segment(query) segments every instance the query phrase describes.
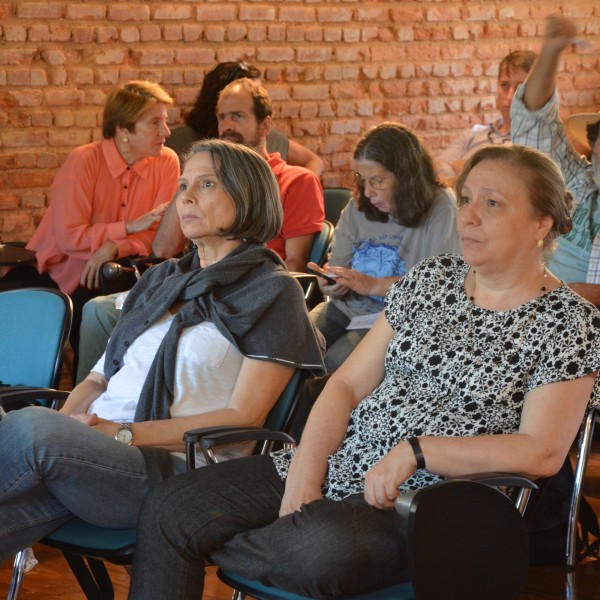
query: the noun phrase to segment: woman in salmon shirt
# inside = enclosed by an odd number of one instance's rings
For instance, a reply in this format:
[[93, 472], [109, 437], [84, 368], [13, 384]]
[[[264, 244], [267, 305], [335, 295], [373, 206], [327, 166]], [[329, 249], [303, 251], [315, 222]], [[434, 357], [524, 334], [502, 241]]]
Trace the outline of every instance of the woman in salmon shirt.
[[51, 202], [39, 226], [26, 247], [36, 252], [37, 266], [18, 266], [3, 276], [0, 288], [40, 286], [59, 288], [71, 296], [74, 306], [74, 318], [70, 342], [77, 346], [81, 308], [86, 301], [99, 293], [99, 270], [104, 262], [134, 254], [150, 254], [158, 220], [175, 192], [179, 175], [179, 162], [175, 153], [163, 145], [170, 131], [167, 125], [167, 107], [173, 103], [172, 98], [157, 84], [146, 81], [131, 81], [112, 90], [105, 103], [102, 127], [103, 140], [76, 147], [56, 174], [51, 190]]

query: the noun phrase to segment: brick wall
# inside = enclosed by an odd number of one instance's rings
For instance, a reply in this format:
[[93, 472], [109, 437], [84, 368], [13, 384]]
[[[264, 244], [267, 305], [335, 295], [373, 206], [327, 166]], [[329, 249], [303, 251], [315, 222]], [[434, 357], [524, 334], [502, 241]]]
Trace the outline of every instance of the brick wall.
[[458, 129], [495, 117], [494, 102], [498, 61], [507, 53], [518, 48], [538, 49], [545, 15], [559, 12], [575, 19], [586, 38], [595, 43], [594, 50], [576, 49], [565, 56], [560, 81], [565, 115], [576, 110], [600, 109], [600, 4], [595, 0], [561, 2], [554, 0], [323, 0], [177, 0], [115, 1], [0, 0], [0, 227], [4, 240], [29, 239], [49, 200], [48, 189], [57, 168], [72, 148], [98, 138], [101, 110], [107, 91], [117, 82], [141, 77], [161, 82], [177, 101], [170, 114], [173, 125], [181, 123], [182, 112], [192, 105], [205, 71], [219, 61], [248, 59], [265, 71], [264, 82], [276, 104], [276, 126], [319, 153], [325, 161], [324, 186], [348, 184], [351, 150], [362, 133], [381, 120], [400, 120], [417, 130], [434, 151], [446, 145]]

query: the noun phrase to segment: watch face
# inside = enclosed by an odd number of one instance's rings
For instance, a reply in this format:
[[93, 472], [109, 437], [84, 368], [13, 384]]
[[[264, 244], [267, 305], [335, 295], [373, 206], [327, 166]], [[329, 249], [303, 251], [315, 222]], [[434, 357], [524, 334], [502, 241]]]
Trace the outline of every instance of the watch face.
[[118, 441], [128, 444], [131, 444], [133, 437], [132, 431], [130, 429], [121, 427], [115, 437]]

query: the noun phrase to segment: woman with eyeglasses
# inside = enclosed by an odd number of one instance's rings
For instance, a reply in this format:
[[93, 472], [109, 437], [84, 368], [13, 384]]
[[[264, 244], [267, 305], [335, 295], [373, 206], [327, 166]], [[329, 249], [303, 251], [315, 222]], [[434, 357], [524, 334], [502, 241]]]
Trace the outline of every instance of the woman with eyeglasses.
[[[193, 108], [185, 116], [185, 126], [173, 130], [167, 145], [178, 153], [180, 161], [195, 141], [203, 139], [218, 137], [218, 125], [216, 115], [216, 108], [218, 96], [222, 89], [235, 80], [245, 78], [260, 80], [261, 76], [260, 70], [247, 62], [223, 62], [218, 64], [206, 74]], [[272, 130], [267, 139], [268, 153], [279, 152], [283, 160], [290, 164], [307, 168], [319, 177], [323, 169], [323, 161], [309, 149], [294, 141], [289, 139], [283, 133]]]
[[391, 285], [422, 259], [435, 255], [460, 251], [455, 218], [456, 205], [453, 193], [438, 181], [429, 152], [410, 129], [398, 123], [386, 122], [370, 130], [358, 143], [354, 155], [356, 173], [354, 199], [345, 208], [336, 227], [330, 259], [324, 270], [331, 279], [318, 278], [320, 289], [331, 300], [320, 304], [311, 311], [313, 322], [326, 338], [327, 350], [325, 361], [328, 372], [336, 371], [368, 331], [370, 314], [374, 316], [383, 310], [384, 297]]

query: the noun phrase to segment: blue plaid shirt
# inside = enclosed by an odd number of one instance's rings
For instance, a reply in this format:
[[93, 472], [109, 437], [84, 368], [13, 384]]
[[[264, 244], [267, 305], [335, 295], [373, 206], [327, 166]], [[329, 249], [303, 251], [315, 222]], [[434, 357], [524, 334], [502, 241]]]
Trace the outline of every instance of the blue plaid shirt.
[[[523, 101], [526, 84], [521, 84], [514, 97], [511, 108], [511, 133], [513, 143], [526, 146], [540, 150], [553, 159], [560, 167], [565, 178], [567, 187], [574, 196], [574, 205], [572, 213], [573, 227], [572, 232], [559, 237], [554, 255], [556, 262], [567, 256], [577, 256], [581, 259], [587, 259], [587, 274], [585, 278], [587, 283], [600, 284], [600, 220], [599, 191], [593, 179], [589, 161], [575, 151], [567, 138], [565, 129], [559, 115], [559, 102], [556, 92], [545, 106], [533, 112], [526, 108]], [[551, 270], [554, 270], [552, 257], [549, 262]]]

